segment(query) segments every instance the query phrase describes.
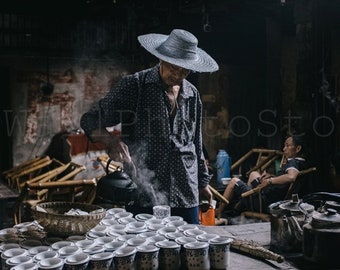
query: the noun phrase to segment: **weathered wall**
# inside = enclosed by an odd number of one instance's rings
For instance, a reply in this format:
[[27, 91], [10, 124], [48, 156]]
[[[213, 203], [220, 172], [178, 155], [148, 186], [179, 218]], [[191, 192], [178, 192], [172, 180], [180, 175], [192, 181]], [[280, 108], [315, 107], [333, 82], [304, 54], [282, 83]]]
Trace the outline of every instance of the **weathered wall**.
[[[108, 90], [111, 84], [115, 82], [124, 74], [128, 72], [126, 65], [114, 59], [110, 61], [102, 59], [80, 59], [50, 58], [48, 76], [46, 69], [46, 58], [36, 57], [29, 57], [25, 58], [11, 58], [2, 60], [7, 61], [10, 70], [12, 101], [12, 111], [6, 112], [8, 123], [8, 127], [7, 134], [12, 137], [13, 145], [13, 160], [15, 165], [34, 157], [42, 154], [47, 147], [52, 136], [61, 131], [73, 132], [79, 129], [79, 121], [81, 114], [87, 110], [94, 101], [105, 94]], [[41, 89], [48, 80], [54, 87], [54, 92], [50, 95], [44, 95]]]

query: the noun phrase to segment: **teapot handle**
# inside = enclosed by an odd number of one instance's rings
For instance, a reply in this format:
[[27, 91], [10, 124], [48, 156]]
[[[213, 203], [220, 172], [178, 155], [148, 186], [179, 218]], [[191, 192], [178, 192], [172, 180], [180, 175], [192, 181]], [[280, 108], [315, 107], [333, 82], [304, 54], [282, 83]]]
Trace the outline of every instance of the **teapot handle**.
[[[109, 168], [110, 164], [113, 160], [110, 158], [109, 158], [106, 165], [105, 171], [107, 175], [110, 174]], [[118, 171], [120, 171], [123, 169], [119, 166], [118, 165], [116, 170]]]
[[340, 203], [340, 193], [319, 192], [318, 192], [314, 193], [312, 193], [307, 195], [303, 197], [303, 202], [318, 201], [318, 200], [327, 201], [335, 201], [339, 203]]

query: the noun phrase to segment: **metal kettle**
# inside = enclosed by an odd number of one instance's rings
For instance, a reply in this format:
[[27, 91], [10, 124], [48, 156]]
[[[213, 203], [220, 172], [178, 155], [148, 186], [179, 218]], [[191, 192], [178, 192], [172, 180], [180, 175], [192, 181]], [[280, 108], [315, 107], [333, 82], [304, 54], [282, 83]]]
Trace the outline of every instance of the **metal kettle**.
[[270, 218], [271, 226], [271, 241], [270, 245], [272, 250], [289, 253], [294, 252], [301, 252], [302, 248], [303, 234], [303, 225], [307, 223], [312, 214], [314, 210], [314, 206], [307, 203], [302, 202], [299, 198], [297, 194], [293, 194], [291, 200], [280, 201], [269, 205]]
[[306, 260], [329, 267], [338, 269], [340, 266], [338, 246], [340, 242], [340, 216], [339, 209], [330, 208], [330, 206], [338, 206], [340, 202], [340, 194], [334, 193], [321, 192], [308, 195], [304, 197], [304, 201], [322, 201], [323, 204], [318, 211], [314, 212], [310, 221], [303, 226], [303, 255]]

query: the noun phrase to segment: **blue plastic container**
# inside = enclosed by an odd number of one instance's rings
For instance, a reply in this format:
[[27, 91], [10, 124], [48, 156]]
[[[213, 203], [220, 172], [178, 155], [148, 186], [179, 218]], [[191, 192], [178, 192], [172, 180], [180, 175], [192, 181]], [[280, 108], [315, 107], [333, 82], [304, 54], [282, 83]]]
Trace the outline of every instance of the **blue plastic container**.
[[226, 150], [220, 149], [217, 155], [216, 161], [217, 179], [217, 183], [222, 183], [222, 178], [230, 178], [230, 158]]

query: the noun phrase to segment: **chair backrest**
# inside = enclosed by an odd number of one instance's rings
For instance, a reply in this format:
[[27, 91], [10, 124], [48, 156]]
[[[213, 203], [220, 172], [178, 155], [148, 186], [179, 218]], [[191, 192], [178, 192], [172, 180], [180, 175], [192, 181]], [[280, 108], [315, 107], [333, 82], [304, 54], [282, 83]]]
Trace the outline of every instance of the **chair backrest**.
[[251, 167], [245, 174], [247, 178], [251, 172], [254, 171], [258, 171], [261, 173], [265, 170], [270, 166], [277, 160], [279, 159], [282, 165], [283, 159], [283, 153], [280, 151], [272, 149], [254, 148], [253, 148], [245, 154], [234, 163], [231, 166], [231, 171], [234, 171], [238, 169], [239, 173], [240, 172], [242, 171], [242, 167], [249, 158], [255, 156], [253, 155], [257, 155], [257, 159], [255, 163], [255, 166]]
[[308, 190], [306, 188], [308, 179], [310, 175], [310, 173], [317, 171], [317, 168], [315, 167], [310, 167], [310, 168], [300, 171], [298, 176], [294, 182], [290, 184], [290, 186], [285, 197], [285, 200], [290, 200], [292, 196], [292, 194], [298, 194], [300, 198], [301, 198], [308, 193]]

